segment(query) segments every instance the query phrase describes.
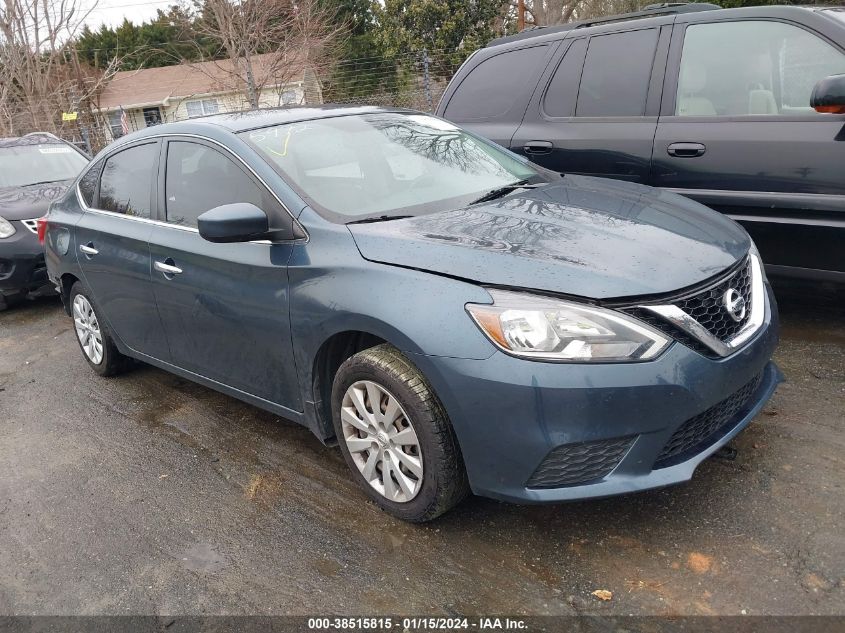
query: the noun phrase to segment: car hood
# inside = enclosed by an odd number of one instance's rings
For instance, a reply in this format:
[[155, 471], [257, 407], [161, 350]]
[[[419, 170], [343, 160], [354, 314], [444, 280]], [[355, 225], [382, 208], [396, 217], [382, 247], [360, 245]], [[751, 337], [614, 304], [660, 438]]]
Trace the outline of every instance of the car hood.
[[35, 219], [45, 214], [51, 202], [64, 194], [72, 180], [66, 180], [25, 186], [0, 188], [0, 216], [8, 220]]
[[562, 180], [537, 189], [521, 191], [488, 203], [401, 220], [348, 225], [362, 256], [372, 261], [430, 271], [487, 284], [553, 292], [601, 300], [671, 292], [700, 282], [733, 265], [747, 253], [751, 242], [746, 232], [732, 220], [702, 205], [672, 193], [620, 181], [568, 175]]

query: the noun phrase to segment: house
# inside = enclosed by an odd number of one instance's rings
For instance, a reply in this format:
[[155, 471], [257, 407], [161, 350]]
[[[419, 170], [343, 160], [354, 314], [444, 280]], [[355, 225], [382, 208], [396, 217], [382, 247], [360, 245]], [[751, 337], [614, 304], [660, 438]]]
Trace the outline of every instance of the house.
[[[127, 126], [130, 132], [154, 125], [222, 112], [240, 111], [250, 107], [246, 92], [245, 73], [242, 63], [237, 71], [232, 61], [226, 60], [190, 63], [171, 66], [118, 72], [107, 84], [99, 96], [98, 110], [108, 142], [124, 135], [120, 112], [126, 112]], [[258, 91], [259, 107], [322, 103], [322, 95], [319, 82], [312, 68], [307, 64], [299, 62], [279, 63], [278, 55], [255, 55], [251, 58], [254, 81]]]

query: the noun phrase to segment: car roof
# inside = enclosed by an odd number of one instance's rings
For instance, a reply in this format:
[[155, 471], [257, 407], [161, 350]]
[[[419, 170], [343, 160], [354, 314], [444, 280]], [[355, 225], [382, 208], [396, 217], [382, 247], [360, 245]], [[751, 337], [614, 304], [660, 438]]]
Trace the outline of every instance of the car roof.
[[706, 11], [706, 17], [712, 19], [726, 18], [730, 16], [757, 17], [786, 17], [790, 14], [813, 12], [836, 9], [841, 7], [822, 5], [766, 5], [747, 7], [721, 8], [717, 5], [705, 3], [689, 2], [691, 3], [666, 3], [662, 5], [652, 5], [642, 11], [602, 17], [591, 20], [583, 20], [560, 25], [535, 27], [530, 27], [518, 33], [498, 38], [489, 42], [485, 48], [492, 48], [517, 42], [532, 40], [536, 38], [559, 39], [570, 31], [610, 25], [622, 24], [634, 21], [638, 23], [648, 24], [651, 20], [684, 14], [700, 14]]
[[41, 144], [67, 144], [66, 142], [50, 133], [44, 132], [33, 132], [20, 137], [10, 137], [0, 138], [0, 148], [12, 147]]
[[233, 133], [291, 123], [343, 116], [379, 113], [396, 113], [419, 114], [417, 111], [399, 108], [390, 108], [374, 106], [361, 106], [337, 104], [326, 104], [318, 106], [270, 108], [212, 115], [194, 118], [179, 122], [167, 123], [147, 128], [121, 138], [121, 141], [138, 139], [148, 136], [155, 136], [164, 134], [197, 133], [221, 128]]

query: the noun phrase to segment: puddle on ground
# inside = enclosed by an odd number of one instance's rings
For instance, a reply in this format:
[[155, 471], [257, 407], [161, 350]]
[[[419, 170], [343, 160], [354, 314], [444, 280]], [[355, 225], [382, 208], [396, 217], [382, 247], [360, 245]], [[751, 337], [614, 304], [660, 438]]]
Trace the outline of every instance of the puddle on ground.
[[181, 564], [186, 568], [193, 571], [213, 573], [220, 571], [228, 566], [229, 562], [221, 555], [215, 551], [212, 545], [205, 543], [201, 543], [191, 546], [180, 558]]

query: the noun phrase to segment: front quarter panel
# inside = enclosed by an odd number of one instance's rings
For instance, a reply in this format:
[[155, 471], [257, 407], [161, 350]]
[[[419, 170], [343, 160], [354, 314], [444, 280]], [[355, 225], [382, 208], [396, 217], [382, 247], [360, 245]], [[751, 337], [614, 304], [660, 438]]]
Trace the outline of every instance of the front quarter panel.
[[383, 339], [407, 353], [474, 359], [489, 358], [496, 350], [474, 324], [464, 308], [467, 302], [490, 303], [489, 294], [481, 287], [464, 281], [411, 269], [370, 262], [361, 256], [346, 226], [330, 223], [320, 218], [309, 208], [299, 217], [310, 236], [308, 242], [294, 247], [289, 266], [291, 297], [291, 324], [295, 356], [305, 400], [312, 401], [313, 365], [319, 349], [332, 335], [350, 331], [365, 332]]

